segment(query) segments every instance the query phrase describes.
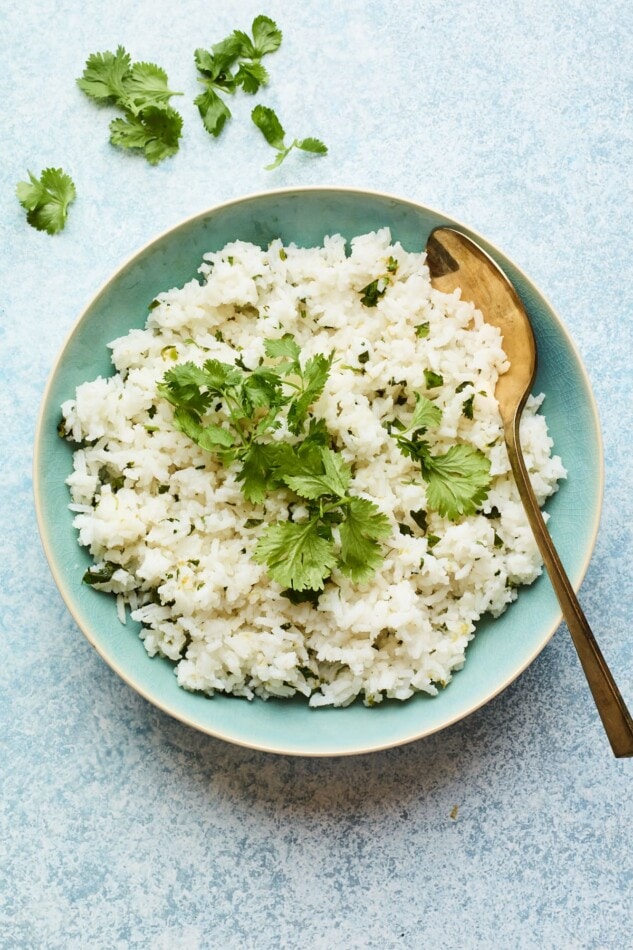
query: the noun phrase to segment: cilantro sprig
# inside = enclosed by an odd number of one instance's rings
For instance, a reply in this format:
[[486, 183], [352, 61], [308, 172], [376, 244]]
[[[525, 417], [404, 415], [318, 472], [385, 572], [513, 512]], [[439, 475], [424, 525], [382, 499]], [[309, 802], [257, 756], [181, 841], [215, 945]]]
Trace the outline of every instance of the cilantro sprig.
[[45, 168], [38, 179], [29, 171], [29, 181], [20, 181], [16, 187], [16, 194], [21, 205], [27, 212], [27, 220], [30, 225], [38, 230], [53, 234], [57, 233], [63, 229], [66, 222], [69, 205], [76, 199], [76, 190], [72, 179], [60, 168]]
[[[253, 555], [256, 562], [266, 565], [270, 577], [293, 592], [319, 592], [335, 567], [354, 582], [366, 582], [382, 560], [380, 541], [390, 535], [390, 523], [373, 502], [350, 493], [352, 470], [331, 446], [324, 422], [310, 416], [310, 408], [322, 392], [335, 356], [316, 355], [302, 363], [300, 348], [290, 333], [281, 338], [265, 340], [265, 356], [278, 362], [247, 370], [211, 359], [200, 367], [191, 362], [177, 365], [166, 373], [158, 391], [174, 405], [174, 426], [227, 465], [237, 464], [237, 477], [246, 500], [255, 504], [263, 503], [268, 492], [282, 488], [293, 493], [308, 511], [306, 519], [273, 523], [264, 527]], [[293, 441], [270, 438], [285, 422]]]
[[426, 493], [429, 508], [452, 520], [457, 520], [461, 517], [474, 514], [487, 496], [490, 485], [490, 462], [482, 452], [471, 445], [460, 443], [451, 446], [445, 454], [432, 454], [428, 443], [424, 438], [426, 431], [440, 424], [443, 411], [429, 399], [421, 394], [416, 394], [416, 405], [412, 417], [407, 426], [399, 420], [392, 420], [388, 425], [389, 432], [395, 439], [402, 454], [419, 463], [422, 476], [427, 484]]
[[155, 64], [143, 62], [133, 63], [124, 47], [119, 46], [115, 53], [107, 51], [89, 56], [82, 76], [76, 81], [79, 88], [91, 98], [103, 104], [114, 104], [124, 111], [124, 117], [114, 119], [110, 125], [110, 140], [113, 145], [128, 149], [140, 149], [151, 164], [155, 164], [172, 155], [178, 150], [182, 129], [182, 117], [169, 103], [172, 96], [183, 95], [169, 88], [167, 75], [163, 69]]
[[277, 152], [276, 156], [272, 163], [265, 166], [265, 170], [271, 170], [279, 166], [291, 151], [295, 148], [314, 154], [327, 154], [328, 148], [321, 140], [311, 137], [300, 139], [294, 139], [289, 145], [285, 144], [285, 132], [278, 117], [272, 108], [259, 105], [253, 109], [251, 116], [253, 123], [260, 129], [266, 140]]
[[261, 62], [262, 57], [275, 51], [281, 45], [282, 33], [273, 20], [261, 14], [254, 19], [251, 28], [252, 36], [238, 29], [208, 50], [201, 48], [195, 49], [194, 60], [199, 74], [198, 78], [205, 88], [193, 101], [198, 108], [204, 126], [211, 135], [218, 137], [232, 114], [223, 96], [234, 94], [240, 86], [247, 94], [254, 95], [269, 79], [268, 72]]

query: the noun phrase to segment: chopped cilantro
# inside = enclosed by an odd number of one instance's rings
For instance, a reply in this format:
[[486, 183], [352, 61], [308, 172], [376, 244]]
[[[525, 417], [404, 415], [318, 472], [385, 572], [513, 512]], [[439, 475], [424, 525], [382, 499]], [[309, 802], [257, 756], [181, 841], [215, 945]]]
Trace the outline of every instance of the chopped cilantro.
[[427, 527], [427, 512], [423, 509], [416, 510], [411, 510], [409, 514], [412, 519], [420, 529], [424, 533], [426, 533]]
[[244, 526], [247, 529], [251, 529], [259, 526], [264, 522], [264, 518], [250, 518], [245, 521]]
[[361, 298], [360, 302], [365, 306], [369, 308], [376, 307], [379, 299], [383, 297], [386, 291], [386, 283], [383, 278], [377, 278], [361, 290]]
[[462, 408], [462, 413], [467, 419], [472, 420], [474, 413], [474, 392], [464, 402]]
[[430, 325], [428, 321], [420, 324], [415, 327], [415, 334], [417, 338], [423, 339], [428, 337], [430, 329]]
[[436, 388], [443, 385], [444, 381], [442, 375], [438, 374], [433, 371], [428, 369], [424, 369], [424, 375], [427, 388]]
[[113, 471], [105, 465], [98, 471], [98, 477], [100, 485], [109, 485], [113, 493], [117, 492], [124, 486], [125, 480], [125, 476], [120, 472]]
[[315, 606], [318, 604], [318, 600], [323, 590], [321, 589], [306, 589], [299, 591], [290, 588], [282, 592], [282, 596], [288, 599], [293, 604], [309, 603]]
[[119, 565], [107, 561], [100, 567], [93, 567], [88, 569], [83, 575], [82, 582], [90, 586], [95, 586], [107, 583], [111, 580]]

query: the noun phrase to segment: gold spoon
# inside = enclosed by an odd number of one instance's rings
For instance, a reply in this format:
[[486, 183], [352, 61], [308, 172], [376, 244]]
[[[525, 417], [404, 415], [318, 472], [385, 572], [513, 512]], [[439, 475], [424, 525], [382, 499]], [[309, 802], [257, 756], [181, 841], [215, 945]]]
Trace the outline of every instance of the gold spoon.
[[571, 635], [605, 730], [616, 758], [633, 756], [633, 721], [593, 635], [553, 544], [530, 483], [521, 448], [519, 433], [520, 418], [535, 376], [537, 359], [536, 344], [528, 316], [514, 287], [508, 278], [483, 249], [462, 233], [451, 228], [441, 227], [432, 232], [427, 243], [427, 259], [433, 287], [448, 294], [461, 287], [462, 298], [473, 302], [487, 322], [499, 328], [510, 369], [498, 379], [495, 392], [499, 405], [510, 464], [523, 505]]

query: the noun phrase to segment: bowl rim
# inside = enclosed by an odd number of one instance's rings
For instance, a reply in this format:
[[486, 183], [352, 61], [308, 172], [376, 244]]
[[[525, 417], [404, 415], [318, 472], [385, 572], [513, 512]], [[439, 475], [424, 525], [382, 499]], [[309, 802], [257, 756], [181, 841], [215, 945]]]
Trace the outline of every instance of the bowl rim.
[[426, 737], [456, 724], [487, 704], [516, 680], [534, 661], [551, 639], [563, 620], [562, 611], [558, 612], [555, 622], [546, 631], [535, 649], [520, 667], [484, 697], [441, 724], [418, 730], [398, 739], [341, 750], [300, 750], [237, 738], [213, 726], [194, 721], [184, 712], [173, 709], [135, 681], [133, 677], [105, 655], [89, 629], [79, 618], [48, 542], [44, 513], [42, 484], [40, 478], [44, 423], [51, 388], [67, 349], [78, 328], [97, 301], [131, 264], [168, 236], [222, 210], [257, 199], [326, 192], [386, 199], [443, 217], [454, 226], [467, 232], [509, 261], [524, 280], [546, 304], [576, 361], [597, 436], [598, 476], [596, 502], [589, 542], [574, 588], [576, 592], [580, 589], [595, 549], [603, 504], [605, 476], [604, 448], [598, 409], [588, 374], [576, 345], [555, 308], [526, 272], [486, 237], [455, 218], [426, 204], [388, 192], [367, 188], [348, 187], [343, 185], [310, 185], [285, 187], [254, 192], [218, 203], [185, 218], [162, 231], [126, 257], [90, 297], [71, 326], [50, 369], [41, 400], [35, 428], [32, 467], [34, 503], [40, 540], [55, 584], [71, 616], [88, 641], [111, 670], [144, 699], [167, 715], [200, 732], [241, 747], [274, 754], [311, 758], [354, 756], [395, 748]]

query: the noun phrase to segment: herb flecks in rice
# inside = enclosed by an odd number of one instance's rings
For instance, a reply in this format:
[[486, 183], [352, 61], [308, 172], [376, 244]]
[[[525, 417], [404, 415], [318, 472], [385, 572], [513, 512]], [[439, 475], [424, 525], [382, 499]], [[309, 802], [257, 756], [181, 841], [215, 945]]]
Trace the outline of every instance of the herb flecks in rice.
[[[432, 289], [422, 255], [405, 252], [385, 230], [354, 239], [349, 256], [342, 237], [327, 237], [322, 248], [300, 249], [275, 242], [265, 250], [238, 241], [204, 258], [202, 280], [158, 295], [144, 330], [134, 330], [111, 344], [115, 376], [83, 384], [64, 406], [61, 433], [78, 445], [69, 482], [80, 543], [89, 548], [95, 564], [91, 581], [100, 590], [112, 591], [142, 625], [141, 636], [150, 655], [159, 653], [173, 659], [179, 683], [186, 689], [265, 697], [303, 693], [313, 705], [346, 705], [359, 695], [372, 706], [387, 696], [403, 700], [419, 690], [434, 695], [464, 663], [465, 649], [483, 612], [497, 615], [541, 572], [539, 557], [510, 473], [494, 392], [498, 374], [507, 367], [499, 335], [470, 304]], [[173, 407], [158, 392], [166, 371], [188, 361], [201, 368], [207, 359], [234, 366], [238, 359], [249, 372], [270, 363], [264, 340], [280, 340], [292, 334], [305, 361], [324, 354], [337, 353], [322, 391], [310, 407], [310, 414], [323, 421], [331, 449], [352, 472], [354, 496], [374, 506], [390, 526], [372, 577], [360, 583], [335, 564], [323, 591], [298, 591], [269, 578], [268, 566], [253, 557], [267, 525], [300, 524], [310, 517], [310, 503], [284, 485], [265, 492], [259, 503], [245, 499], [238, 464], [226, 464], [173, 426]], [[455, 447], [486, 465], [487, 493], [453, 520], [436, 504], [423, 461], [446, 458]], [[542, 398], [530, 399], [522, 421], [522, 441], [533, 486], [541, 505], [565, 474], [538, 409]], [[423, 397], [441, 412], [436, 422], [409, 432], [417, 458], [402, 452], [397, 438], [414, 414]], [[279, 445], [298, 440], [283, 413], [282, 425], [268, 434]], [[115, 486], [99, 478], [104, 469], [115, 475]], [[340, 544], [338, 523], [331, 524], [333, 545]]]

